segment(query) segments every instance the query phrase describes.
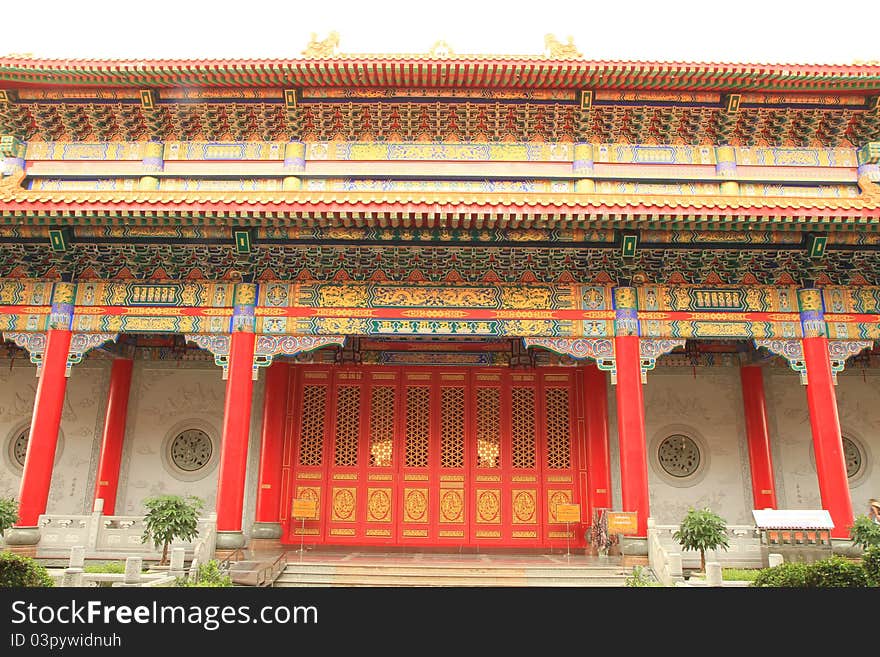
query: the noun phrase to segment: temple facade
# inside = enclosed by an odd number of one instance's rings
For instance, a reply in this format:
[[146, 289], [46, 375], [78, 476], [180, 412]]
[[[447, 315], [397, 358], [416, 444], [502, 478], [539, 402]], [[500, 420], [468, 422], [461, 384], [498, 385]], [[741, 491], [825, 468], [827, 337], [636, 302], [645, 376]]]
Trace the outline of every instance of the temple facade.
[[0, 441], [0, 495], [19, 499], [20, 519], [7, 544], [38, 545], [42, 515], [87, 513], [100, 498], [106, 514], [139, 515], [146, 496], [196, 494], [217, 517], [218, 548], [235, 548], [258, 540], [321, 545], [551, 549], [584, 545], [584, 532], [599, 509], [632, 512], [637, 522], [626, 549], [644, 554], [647, 520], [677, 525], [690, 507], [709, 507], [731, 524], [752, 524], [752, 509], [827, 509], [839, 541], [880, 488], [880, 369], [875, 350], [880, 324], [880, 66], [713, 64], [591, 61], [549, 35], [542, 55], [459, 55], [442, 42], [426, 54], [344, 54], [334, 34], [290, 60], [102, 61], [0, 57]]

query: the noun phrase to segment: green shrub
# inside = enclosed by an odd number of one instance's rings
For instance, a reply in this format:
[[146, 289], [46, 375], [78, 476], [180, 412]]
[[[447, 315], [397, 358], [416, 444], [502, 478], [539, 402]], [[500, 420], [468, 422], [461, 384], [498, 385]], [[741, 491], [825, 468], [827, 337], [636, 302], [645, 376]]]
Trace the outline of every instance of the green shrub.
[[125, 562], [115, 561], [113, 562], [108, 562], [100, 564], [89, 564], [84, 566], [84, 572], [88, 573], [125, 574]]
[[820, 588], [840, 588], [865, 587], [869, 586], [867, 573], [862, 567], [860, 563], [855, 563], [839, 556], [834, 556], [810, 564], [808, 579], [808, 586]]
[[654, 579], [646, 568], [637, 565], [634, 566], [631, 574], [626, 579], [624, 584], [628, 587], [658, 587], [663, 585]]
[[850, 535], [855, 545], [866, 549], [872, 546], [880, 546], [880, 526], [866, 515], [861, 515], [854, 518], [854, 523], [850, 528]]
[[797, 562], [787, 562], [774, 567], [762, 569], [752, 582], [750, 586], [757, 587], [807, 588], [811, 585], [808, 583], [809, 577], [809, 564]]
[[143, 544], [152, 541], [156, 549], [162, 548], [161, 565], [166, 564], [168, 560], [168, 550], [170, 543], [176, 539], [190, 541], [198, 536], [198, 518], [203, 505], [203, 500], [195, 496], [159, 495], [144, 499], [144, 506], [148, 511], [144, 519], [144, 530], [142, 538]]
[[862, 556], [862, 566], [870, 582], [874, 586], [880, 586], [880, 546], [872, 546], [865, 551]]
[[46, 568], [35, 560], [31, 558], [15, 554], [4, 550], [0, 555], [0, 587], [53, 587], [54, 583]]
[[729, 545], [729, 540], [726, 534], [726, 521], [708, 508], [696, 510], [691, 507], [677, 530], [673, 533], [672, 538], [680, 543], [684, 551], [700, 551], [700, 572], [705, 572], [706, 566], [705, 551], [710, 550], [715, 550], [720, 548], [726, 551]]
[[761, 571], [762, 570], [754, 568], [750, 569], [724, 568], [722, 570], [722, 579], [728, 581], [753, 581], [757, 578]]
[[13, 498], [0, 498], [0, 536], [4, 536], [6, 530], [12, 527], [17, 523], [19, 518], [18, 513], [18, 502]]
[[232, 587], [233, 584], [230, 576], [222, 572], [219, 567], [219, 562], [215, 560], [211, 560], [198, 566], [197, 573], [195, 581], [191, 582], [185, 577], [179, 578], [175, 581], [177, 586], [188, 587]]

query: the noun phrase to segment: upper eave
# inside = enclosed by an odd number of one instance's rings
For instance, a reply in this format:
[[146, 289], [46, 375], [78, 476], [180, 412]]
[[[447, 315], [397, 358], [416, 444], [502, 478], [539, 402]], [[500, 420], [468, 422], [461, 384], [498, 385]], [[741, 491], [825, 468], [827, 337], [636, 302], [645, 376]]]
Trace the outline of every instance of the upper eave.
[[7, 179], [0, 189], [0, 223], [43, 224], [47, 222], [91, 224], [139, 223], [218, 223], [236, 225], [299, 224], [358, 225], [450, 225], [463, 228], [545, 225], [549, 226], [587, 223], [595, 227], [685, 227], [723, 228], [748, 226], [791, 229], [854, 230], [880, 231], [880, 186], [863, 176], [858, 180], [862, 193], [855, 198], [817, 198], [649, 195], [422, 192], [337, 192], [315, 191], [277, 192], [168, 192], [146, 191], [116, 192], [53, 192], [25, 190], [19, 185], [23, 175], [16, 180]]
[[570, 59], [550, 59], [538, 56], [456, 55], [444, 59], [422, 55], [364, 55], [292, 59], [186, 60], [181, 59], [153, 60], [48, 59], [10, 56], [0, 57], [0, 83], [7, 87], [57, 87], [72, 86], [164, 88], [186, 86], [243, 87], [266, 86], [297, 87], [314, 86], [374, 87], [379, 86], [473, 88], [496, 87], [537, 89], [541, 88], [671, 90], [838, 92], [880, 92], [880, 64], [823, 65], [625, 61]]

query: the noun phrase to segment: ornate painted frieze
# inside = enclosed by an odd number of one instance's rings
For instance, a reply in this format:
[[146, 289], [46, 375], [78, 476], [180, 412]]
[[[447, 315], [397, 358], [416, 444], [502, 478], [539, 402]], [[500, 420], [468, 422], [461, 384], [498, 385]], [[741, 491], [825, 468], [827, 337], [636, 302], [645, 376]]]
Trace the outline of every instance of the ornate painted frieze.
[[268, 367], [275, 357], [280, 355], [295, 356], [332, 345], [341, 346], [345, 343], [345, 336], [286, 336], [280, 337], [261, 335], [256, 337], [254, 357], [254, 377], [256, 381], [258, 367]]
[[93, 349], [98, 348], [108, 342], [117, 340], [119, 334], [101, 333], [72, 333], [71, 338], [70, 345], [66, 363], [65, 376], [70, 376], [71, 367], [75, 364], [80, 363], [85, 353]]
[[3, 339], [11, 341], [19, 347], [27, 351], [31, 363], [35, 364], [37, 368], [36, 375], [40, 376], [42, 369], [42, 363], [47, 341], [46, 333], [4, 332], [2, 335]]

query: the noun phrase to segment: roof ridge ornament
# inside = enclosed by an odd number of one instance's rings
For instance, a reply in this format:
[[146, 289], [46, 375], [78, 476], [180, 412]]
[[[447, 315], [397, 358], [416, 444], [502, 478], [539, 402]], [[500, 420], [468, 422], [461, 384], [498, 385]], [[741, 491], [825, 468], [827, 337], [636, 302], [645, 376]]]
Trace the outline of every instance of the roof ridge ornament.
[[310, 40], [305, 49], [300, 53], [304, 56], [314, 58], [324, 58], [336, 56], [338, 54], [339, 40], [339, 34], [335, 31], [331, 31], [327, 37], [321, 41], [317, 40], [317, 33], [311, 33]]
[[428, 53], [430, 57], [434, 58], [443, 59], [456, 55], [453, 50], [446, 41], [441, 39], [434, 43]]
[[544, 56], [551, 59], [566, 59], [583, 58], [583, 55], [577, 49], [573, 42], [573, 37], [569, 35], [567, 38], [567, 43], [563, 43], [556, 38], [554, 34], [549, 33], [544, 36], [544, 43], [545, 47]]

